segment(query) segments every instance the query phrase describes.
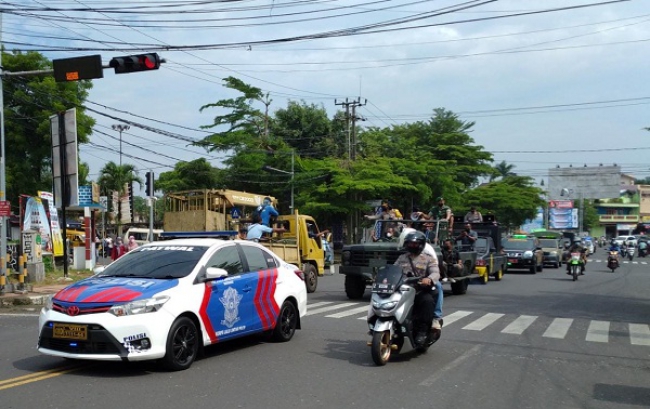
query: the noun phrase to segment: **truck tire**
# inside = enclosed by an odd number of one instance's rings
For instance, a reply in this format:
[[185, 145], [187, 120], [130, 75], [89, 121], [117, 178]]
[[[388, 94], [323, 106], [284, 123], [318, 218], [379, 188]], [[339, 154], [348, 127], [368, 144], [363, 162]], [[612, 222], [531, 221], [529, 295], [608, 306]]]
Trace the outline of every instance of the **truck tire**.
[[501, 267], [494, 275], [495, 282], [496, 281], [500, 281], [503, 277], [503, 268]]
[[364, 277], [350, 275], [346, 275], [345, 280], [345, 288], [346, 294], [349, 299], [361, 299], [365, 291], [366, 285]]
[[457, 280], [456, 282], [452, 283], [451, 284], [452, 294], [457, 295], [461, 295], [466, 294], [469, 282], [466, 278], [462, 280]]
[[312, 264], [306, 263], [303, 266], [303, 273], [305, 277], [305, 281], [306, 287], [308, 293], [312, 293], [316, 291], [317, 286], [318, 282], [318, 275], [315, 267]]

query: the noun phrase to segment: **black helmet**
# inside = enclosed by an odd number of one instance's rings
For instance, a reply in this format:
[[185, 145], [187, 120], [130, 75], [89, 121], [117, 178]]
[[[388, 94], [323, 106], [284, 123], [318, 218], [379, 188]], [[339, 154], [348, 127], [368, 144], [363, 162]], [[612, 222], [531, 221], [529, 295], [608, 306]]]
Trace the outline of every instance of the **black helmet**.
[[420, 231], [417, 231], [407, 234], [404, 240], [403, 248], [410, 253], [417, 255], [421, 254], [425, 247], [426, 243], [426, 238], [424, 234]]

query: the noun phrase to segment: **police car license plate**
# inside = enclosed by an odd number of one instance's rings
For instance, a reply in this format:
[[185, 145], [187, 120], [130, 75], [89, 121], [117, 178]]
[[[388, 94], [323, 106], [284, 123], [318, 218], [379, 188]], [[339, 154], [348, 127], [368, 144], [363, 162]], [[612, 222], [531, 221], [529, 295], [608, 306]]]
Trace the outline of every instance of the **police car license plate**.
[[53, 323], [53, 338], [67, 339], [78, 340], [87, 340], [87, 325], [68, 324], [58, 323]]

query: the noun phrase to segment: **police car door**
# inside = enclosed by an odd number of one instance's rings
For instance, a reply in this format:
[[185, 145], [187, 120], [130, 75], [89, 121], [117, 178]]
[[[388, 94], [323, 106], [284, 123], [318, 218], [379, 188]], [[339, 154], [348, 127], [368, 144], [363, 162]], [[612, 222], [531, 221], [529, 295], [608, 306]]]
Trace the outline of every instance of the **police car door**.
[[211, 294], [205, 311], [213, 333], [216, 337], [216, 342], [245, 335], [250, 333], [255, 329], [251, 326], [254, 311], [253, 304], [257, 279], [257, 275], [246, 273], [238, 246], [233, 242], [232, 244], [218, 249], [210, 258], [205, 267], [214, 267], [224, 269], [228, 272], [228, 276], [223, 279], [211, 281]]
[[239, 245], [242, 251], [249, 275], [256, 277], [255, 281], [251, 278], [251, 285], [255, 283], [254, 295], [251, 324], [255, 331], [265, 331], [274, 328], [279, 312], [279, 308], [275, 299], [275, 292], [278, 274], [278, 266], [275, 257], [267, 250], [251, 244], [243, 243]]

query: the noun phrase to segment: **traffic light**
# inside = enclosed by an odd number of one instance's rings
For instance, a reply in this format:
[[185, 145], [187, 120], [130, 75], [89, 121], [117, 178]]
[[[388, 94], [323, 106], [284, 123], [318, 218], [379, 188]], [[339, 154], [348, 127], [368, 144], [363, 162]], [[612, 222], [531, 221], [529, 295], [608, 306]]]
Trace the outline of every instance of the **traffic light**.
[[134, 72], [156, 70], [160, 68], [161, 60], [157, 53], [150, 53], [148, 54], [144, 54], [112, 58], [109, 64], [110, 68], [114, 68], [116, 74], [129, 73]]
[[146, 187], [145, 192], [147, 197], [153, 197], [155, 189], [154, 188], [154, 172], [147, 172], [145, 176], [146, 176], [145, 185]]

